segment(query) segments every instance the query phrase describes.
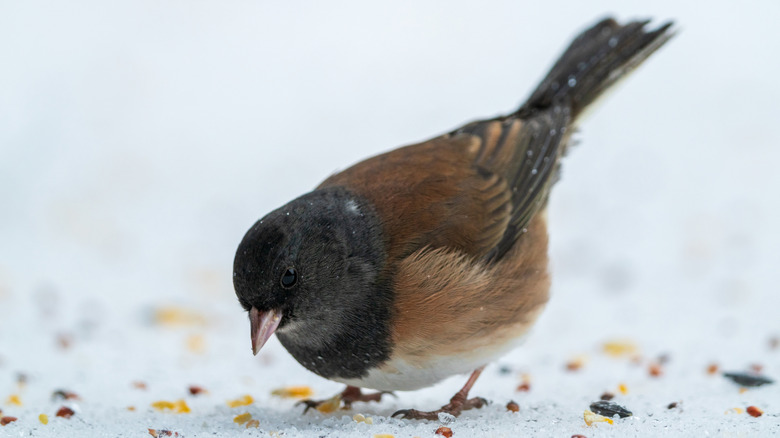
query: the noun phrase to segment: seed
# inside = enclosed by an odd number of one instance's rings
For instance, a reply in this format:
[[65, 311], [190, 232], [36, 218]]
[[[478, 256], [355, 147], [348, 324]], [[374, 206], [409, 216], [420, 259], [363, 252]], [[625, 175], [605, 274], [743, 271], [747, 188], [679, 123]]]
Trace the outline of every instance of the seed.
[[435, 432], [436, 435], [440, 435], [446, 438], [449, 438], [453, 436], [453, 432], [452, 432], [451, 428], [443, 426], [438, 428]]
[[233, 418], [233, 422], [238, 424], [241, 425], [246, 423], [252, 419], [251, 413], [246, 413], [238, 415]]
[[614, 402], [601, 400], [590, 404], [590, 409], [595, 413], [609, 417], [614, 417], [612, 416], [617, 415], [621, 418], [632, 416], [632, 412]]
[[585, 422], [587, 426], [591, 426], [595, 422], [606, 422], [610, 424], [614, 424], [614, 421], [611, 419], [595, 413], [585, 409], [583, 417]]
[[304, 399], [309, 398], [313, 395], [313, 391], [310, 386], [301, 385], [299, 386], [290, 386], [282, 388], [275, 389], [270, 393], [274, 396], [286, 398], [299, 398]]
[[748, 414], [754, 417], [760, 417], [763, 413], [763, 411], [755, 406], [748, 406], [746, 410]]
[[199, 395], [206, 392], [206, 390], [200, 386], [192, 385], [188, 387], [188, 389], [189, 393], [194, 396]]
[[59, 417], [68, 418], [72, 417], [75, 413], [73, 410], [65, 406], [63, 406], [57, 411], [56, 416]]
[[742, 373], [735, 373], [725, 372], [723, 376], [742, 386], [747, 387], [755, 387], [774, 383], [774, 381], [768, 378], [761, 376]]
[[229, 407], [233, 408], [242, 406], [246, 406], [252, 404], [254, 401], [251, 395], [245, 395], [237, 399], [231, 400], [230, 400], [226, 402]]

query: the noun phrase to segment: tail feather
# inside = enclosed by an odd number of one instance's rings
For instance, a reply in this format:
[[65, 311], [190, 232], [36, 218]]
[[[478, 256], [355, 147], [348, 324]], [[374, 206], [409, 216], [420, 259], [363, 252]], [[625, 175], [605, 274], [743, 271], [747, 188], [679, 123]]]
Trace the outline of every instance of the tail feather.
[[673, 23], [667, 23], [651, 31], [643, 30], [649, 21], [636, 21], [621, 25], [612, 19], [605, 19], [580, 34], [560, 57], [547, 75], [523, 106], [514, 113], [493, 119], [474, 122], [456, 130], [453, 134], [467, 133], [480, 138], [481, 149], [476, 164], [485, 170], [501, 175], [512, 189], [510, 218], [501, 240], [483, 257], [488, 261], [498, 260], [506, 254], [526, 231], [533, 217], [545, 207], [551, 189], [559, 174], [561, 156], [566, 152], [577, 117], [605, 91], [638, 66], [674, 35], [669, 29]]
[[570, 107], [572, 116], [575, 119], [606, 90], [639, 65], [675, 34], [669, 30], [674, 22], [668, 22], [651, 31], [644, 31], [650, 20], [636, 21], [621, 25], [611, 18], [607, 18], [581, 33], [570, 45], [553, 66], [545, 78], [516, 114], [522, 118], [530, 117], [555, 105], [566, 104]]

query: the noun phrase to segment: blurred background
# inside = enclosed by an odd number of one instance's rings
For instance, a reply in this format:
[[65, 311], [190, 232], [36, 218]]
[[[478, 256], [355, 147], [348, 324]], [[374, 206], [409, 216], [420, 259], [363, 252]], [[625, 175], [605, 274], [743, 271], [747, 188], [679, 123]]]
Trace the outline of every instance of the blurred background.
[[[78, 387], [105, 410], [150, 401], [130, 390], [132, 381], [156, 382], [158, 388], [182, 388], [199, 381], [216, 393], [266, 392], [270, 384], [310, 383], [325, 395], [339, 387], [305, 372], [274, 340], [263, 357], [251, 358], [247, 322], [232, 293], [232, 256], [245, 231], [262, 215], [314, 187], [328, 175], [373, 154], [437, 135], [468, 121], [511, 111], [522, 102], [576, 33], [605, 15], [677, 21], [679, 34], [592, 112], [563, 166], [563, 178], [554, 189], [549, 210], [554, 297], [528, 343], [507, 361], [534, 370], [552, 363], [557, 371], [567, 359], [613, 337], [634, 339], [647, 354], [670, 354], [680, 367], [669, 374], [684, 380], [711, 361], [738, 368], [761, 358], [777, 334], [780, 171], [780, 132], [775, 128], [780, 114], [780, 36], [776, 24], [780, 2], [595, 1], [587, 2], [460, 1], [440, 2], [86, 1], [0, 1], [0, 399], [14, 392], [21, 373], [40, 386], [25, 395], [30, 412], [39, 412], [56, 386]], [[420, 399], [437, 406], [436, 396], [454, 392], [460, 381]]]

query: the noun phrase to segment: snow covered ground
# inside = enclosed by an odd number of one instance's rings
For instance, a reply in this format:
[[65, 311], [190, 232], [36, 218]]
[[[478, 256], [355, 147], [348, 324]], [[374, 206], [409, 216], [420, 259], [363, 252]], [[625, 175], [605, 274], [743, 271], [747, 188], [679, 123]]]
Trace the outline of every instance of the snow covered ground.
[[[441, 424], [390, 419], [388, 415], [400, 408], [436, 409], [466, 381], [458, 376], [436, 386], [334, 414], [302, 413], [292, 400], [272, 397], [271, 390], [290, 385], [310, 385], [316, 398], [332, 396], [341, 387], [305, 371], [273, 339], [256, 359], [250, 353], [247, 321], [231, 290], [232, 255], [245, 230], [261, 215], [308, 190], [331, 173], [369, 155], [438, 134], [468, 120], [511, 110], [524, 98], [575, 33], [605, 14], [678, 20], [681, 33], [603, 103], [585, 123], [552, 196], [550, 212], [553, 299], [525, 345], [486, 370], [473, 392], [494, 402], [449, 424], [455, 436], [767, 436], [780, 434], [780, 383], [746, 390], [707, 369], [746, 371], [758, 364], [769, 378], [780, 379], [779, 321], [780, 179], [780, 104], [778, 2], [595, 1], [591, 2], [394, 2], [124, 1], [8, 1], [0, 3], [0, 411], [19, 420], [0, 428], [0, 436], [148, 436], [147, 429], [170, 430], [184, 436], [372, 437], [376, 434], [430, 437]], [[606, 390], [635, 416], [587, 427], [582, 412]], [[637, 349], [618, 358], [604, 353], [605, 342], [624, 340]], [[152, 402], [184, 400], [190, 413], [157, 412]], [[248, 411], [259, 427], [239, 426], [233, 418]], [[225, 401], [252, 395], [254, 403], [231, 409]], [[81, 399], [52, 399], [56, 390], [74, 391]], [[70, 419], [54, 417], [61, 405], [76, 411]], [[353, 421], [357, 412], [374, 419], [372, 425]], [[756, 419], [743, 411], [752, 405], [765, 413]], [[660, 377], [648, 372], [654, 362], [662, 362]], [[208, 392], [190, 396], [188, 386], [198, 385]], [[510, 399], [519, 403], [518, 414], [505, 410]], [[530, 380], [530, 391], [516, 391], [525, 376]], [[582, 368], [571, 372], [566, 365], [579, 361]]]

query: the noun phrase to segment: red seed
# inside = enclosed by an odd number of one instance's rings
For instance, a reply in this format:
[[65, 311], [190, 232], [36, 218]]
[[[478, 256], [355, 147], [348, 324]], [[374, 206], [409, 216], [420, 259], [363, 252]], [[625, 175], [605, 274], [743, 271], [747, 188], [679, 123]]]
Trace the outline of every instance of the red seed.
[[452, 430], [448, 427], [443, 426], [438, 428], [435, 432], [436, 435], [440, 435], [446, 437], [444, 438], [449, 438], [453, 436], [453, 434]]
[[763, 413], [763, 411], [755, 406], [748, 406], [746, 410], [748, 414], [754, 417], [760, 417]]
[[194, 385], [190, 385], [188, 389], [190, 394], [193, 395], [197, 395], [201, 394], [205, 392], [205, 389], [199, 386]]
[[715, 363], [711, 363], [707, 368], [707, 373], [711, 375], [715, 374], [718, 372], [719, 368], [719, 366]]
[[147, 388], [147, 386], [145, 382], [139, 381], [134, 381], [133, 383], [132, 381], [132, 386], [137, 389], [144, 390], [148, 389]]
[[530, 382], [524, 382], [522, 383], [515, 389], [519, 392], [526, 392], [530, 391]]
[[585, 364], [585, 359], [581, 357], [577, 357], [577, 358], [571, 360], [566, 363], [566, 367], [567, 371], [571, 371], [572, 372], [580, 370]]
[[751, 364], [750, 367], [751, 371], [757, 374], [761, 374], [761, 373], [763, 369], [763, 365], [759, 364]]
[[571, 438], [588, 438], [585, 435], [577, 434], [573, 435], [572, 434]]
[[57, 411], [56, 416], [59, 417], [68, 418], [72, 417], [75, 413], [73, 410], [65, 406], [63, 406]]
[[13, 422], [17, 421], [17, 418], [15, 417], [10, 416], [7, 416], [0, 418], [0, 425], [5, 426], [10, 423]]
[[61, 333], [56, 336], [58, 346], [64, 350], [68, 350], [71, 346], [73, 341], [72, 336], [66, 333]]
[[519, 406], [516, 402], [512, 401], [509, 401], [506, 406], [506, 408], [508, 411], [515, 412], [519, 412]]
[[600, 397], [601, 400], [607, 401], [611, 400], [615, 397], [613, 393], [608, 392], [604, 392]]
[[661, 365], [656, 363], [650, 364], [650, 365], [648, 369], [649, 374], [653, 377], [658, 377], [662, 375], [663, 371]]

